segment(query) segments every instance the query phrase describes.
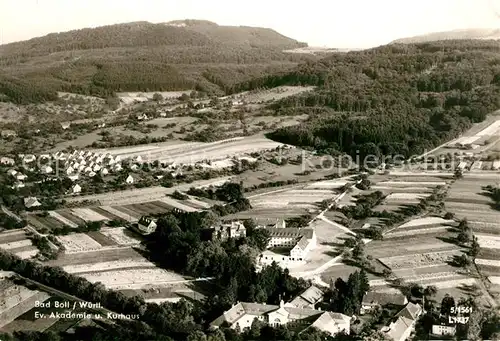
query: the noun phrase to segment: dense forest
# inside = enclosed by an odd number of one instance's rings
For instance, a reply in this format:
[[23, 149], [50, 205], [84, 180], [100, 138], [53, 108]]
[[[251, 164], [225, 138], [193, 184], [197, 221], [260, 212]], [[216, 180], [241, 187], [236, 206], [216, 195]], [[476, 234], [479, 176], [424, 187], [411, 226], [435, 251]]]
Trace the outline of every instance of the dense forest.
[[335, 54], [317, 62], [302, 63], [294, 72], [270, 75], [237, 85], [231, 91], [238, 91], [283, 85], [314, 85], [318, 87], [315, 91], [284, 99], [272, 105], [278, 114], [288, 115], [309, 113], [310, 117], [304, 124], [279, 129], [268, 136], [278, 141], [331, 153], [346, 152], [352, 155], [391, 155], [397, 153], [407, 156], [419, 153], [454, 137], [473, 123], [483, 121], [487, 114], [499, 108], [500, 62], [500, 43], [493, 41], [445, 41], [432, 43], [409, 45], [390, 45], [368, 50], [343, 54]]
[[[195, 89], [220, 94], [235, 84], [271, 73], [291, 69], [300, 62], [319, 58], [315, 56], [283, 53], [283, 50], [305, 45], [271, 30], [262, 28], [221, 26], [209, 22], [190, 21], [187, 27], [178, 27], [171, 24], [153, 24], [146, 22], [139, 22], [84, 29], [49, 35], [25, 41], [0, 46], [0, 67], [6, 76], [19, 78], [26, 83], [0, 78], [0, 92], [5, 99], [18, 103], [46, 101], [58, 90], [105, 97], [114, 92], [125, 91], [161, 91]], [[23, 98], [17, 94], [24, 85], [26, 94]], [[49, 93], [49, 97], [39, 95]]]

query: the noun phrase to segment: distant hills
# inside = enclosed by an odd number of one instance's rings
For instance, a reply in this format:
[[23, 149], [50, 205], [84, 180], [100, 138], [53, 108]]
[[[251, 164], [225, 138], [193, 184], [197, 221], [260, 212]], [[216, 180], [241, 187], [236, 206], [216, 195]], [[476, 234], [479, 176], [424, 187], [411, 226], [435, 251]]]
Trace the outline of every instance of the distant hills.
[[[0, 99], [8, 99], [18, 102], [32, 102], [51, 96], [46, 92], [64, 91], [103, 96], [107, 96], [116, 91], [160, 91], [194, 89], [210, 92], [221, 93], [237, 83], [272, 72], [290, 69], [302, 61], [320, 58], [310, 54], [290, 54], [282, 51], [306, 47], [308, 45], [282, 35], [271, 29], [241, 26], [221, 26], [209, 21], [193, 20], [182, 20], [156, 24], [145, 22], [136, 22], [76, 30], [60, 33], [54, 33], [25, 41], [0, 45]], [[27, 98], [22, 98], [23, 86], [30, 84]], [[41, 88], [42, 94], [36, 94], [36, 88]]]
[[455, 30], [442, 32], [436, 32], [417, 36], [398, 39], [391, 42], [391, 44], [398, 43], [402, 43], [406, 44], [413, 43], [420, 43], [433, 41], [446, 40], [457, 40], [480, 39], [482, 40], [495, 39], [493, 40], [500, 39], [500, 29], [463, 29], [459, 30]]

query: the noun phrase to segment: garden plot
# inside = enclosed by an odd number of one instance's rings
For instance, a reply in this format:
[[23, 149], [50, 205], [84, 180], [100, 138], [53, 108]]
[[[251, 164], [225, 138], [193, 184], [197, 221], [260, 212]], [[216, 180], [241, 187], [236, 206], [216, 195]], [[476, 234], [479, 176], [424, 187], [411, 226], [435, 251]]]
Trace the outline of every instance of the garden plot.
[[47, 293], [29, 289], [23, 286], [15, 285], [11, 285], [8, 280], [1, 283], [7, 287], [1, 292], [0, 299], [0, 328], [11, 322], [21, 315], [33, 308], [35, 301], [43, 302], [50, 297]]
[[165, 197], [159, 200], [160, 201], [172, 207], [187, 212], [195, 212], [200, 211], [190, 206], [185, 205], [175, 200], [168, 197]]
[[400, 203], [413, 202], [419, 202], [420, 200], [425, 198], [429, 196], [430, 195], [425, 194], [413, 193], [390, 193], [384, 200], [388, 202]]
[[433, 227], [441, 225], [450, 225], [454, 223], [454, 221], [452, 220], [448, 220], [438, 217], [426, 217], [424, 218], [414, 219], [404, 224], [400, 225], [397, 229], [403, 229], [413, 227]]
[[109, 220], [108, 218], [102, 215], [101, 215], [94, 211], [88, 208], [74, 208], [76, 209], [72, 209], [72, 213], [85, 221], [89, 222], [104, 221]]
[[138, 219], [137, 218], [126, 213], [116, 209], [110, 206], [101, 206], [100, 208], [128, 222], [133, 223], [138, 221]]
[[482, 259], [475, 258], [475, 263], [478, 265], [492, 266], [495, 267], [499, 267], [500, 269], [500, 260]]
[[26, 233], [24, 229], [19, 230], [5, 231], [0, 233], [0, 243], [3, 244], [19, 241], [27, 239], [27, 237]]
[[422, 188], [423, 187], [434, 187], [447, 185], [445, 181], [383, 181], [385, 182], [381, 182], [377, 183], [377, 186], [396, 187], [414, 187], [418, 186]]
[[78, 226], [80, 226], [86, 223], [86, 221], [72, 214], [70, 209], [64, 209], [56, 211], [59, 213], [57, 214], [59, 214], [65, 218]]
[[260, 136], [253, 136], [249, 137], [240, 137], [207, 143], [195, 142], [172, 145], [171, 143], [157, 144], [152, 144], [144, 147], [139, 151], [133, 148], [117, 148], [110, 150], [99, 150], [99, 152], [111, 153], [116, 156], [121, 156], [121, 159], [141, 156], [150, 162], [158, 160], [163, 161], [174, 162], [178, 164], [194, 164], [202, 161], [209, 160], [213, 161], [222, 160], [239, 155], [243, 155], [266, 150], [271, 150], [284, 145]]
[[113, 228], [105, 229], [106, 228], [101, 229], [100, 233], [110, 238], [118, 244], [121, 245], [135, 245], [140, 244], [141, 240], [132, 237], [130, 232], [130, 236], [127, 232], [129, 231], [126, 228], [122, 227], [115, 227], [117, 228]]
[[102, 249], [102, 245], [87, 235], [83, 233], [70, 234], [72, 235], [61, 236], [55, 237], [60, 241], [64, 247], [67, 253], [73, 253], [91, 251]]
[[0, 248], [5, 250], [9, 250], [26, 247], [27, 246], [31, 246], [32, 244], [31, 240], [29, 239], [24, 239], [26, 240], [22, 240], [6, 243], [4, 243], [0, 244]]
[[304, 208], [310, 207], [315, 208], [314, 204], [327, 199], [333, 199], [338, 195], [330, 190], [320, 190], [298, 189], [289, 190], [275, 193], [270, 193], [267, 195], [258, 196], [251, 199], [251, 204], [257, 208], [262, 207], [282, 207], [288, 205], [300, 206], [300, 204], [304, 204]]
[[410, 236], [422, 235], [429, 234], [433, 234], [438, 233], [445, 232], [450, 228], [447, 226], [438, 226], [434, 227], [422, 228], [408, 230], [404, 231], [396, 230], [385, 235], [384, 238], [396, 238]]
[[85, 200], [92, 201], [98, 201], [103, 206], [117, 206], [131, 204], [135, 204], [145, 202], [149, 202], [164, 198], [168, 194], [173, 194], [176, 190], [182, 192], [188, 191], [192, 187], [199, 188], [211, 186], [216, 186], [224, 183], [230, 180], [230, 176], [207, 180], [201, 180], [190, 183], [168, 188], [161, 186], [156, 186], [144, 188], [134, 189], [82, 196], [72, 197], [65, 199], [69, 202], [80, 202]]
[[136, 251], [131, 248], [127, 247], [122, 248], [104, 249], [93, 251], [83, 252], [67, 254], [64, 253], [57, 258], [56, 260], [52, 260], [47, 263], [51, 266], [62, 266], [84, 264], [114, 261], [125, 259], [143, 259], [143, 257]]
[[403, 255], [406, 257], [406, 255], [418, 254], [423, 253], [420, 251], [435, 252], [448, 251], [457, 249], [456, 245], [444, 242], [432, 236], [422, 235], [413, 237], [411, 236], [406, 237], [403, 241], [398, 239], [389, 241], [381, 240], [375, 240], [366, 245], [366, 253], [375, 258], [387, 257], [388, 255], [392, 256]]
[[93, 283], [100, 282], [110, 289], [139, 289], [153, 285], [159, 285], [184, 281], [185, 278], [177, 274], [158, 268], [146, 269], [142, 269], [121, 270], [117, 270], [88, 274], [84, 274], [83, 277]]
[[323, 181], [315, 182], [311, 184], [306, 187], [308, 189], [337, 189], [341, 188], [350, 182], [346, 179], [337, 179], [335, 180], [327, 180]]
[[77, 228], [79, 226], [68, 219], [64, 217], [55, 211], [48, 211], [48, 214], [52, 217], [56, 219], [65, 225], [66, 225], [73, 228]]
[[72, 265], [68, 265], [63, 267], [64, 270], [69, 273], [76, 274], [90, 273], [111, 271], [120, 269], [143, 268], [156, 268], [155, 265], [144, 258], [134, 258], [130, 259], [125, 259], [121, 260], [104, 262], [84, 264]]
[[475, 234], [478, 240], [478, 242], [481, 248], [498, 249], [500, 249], [500, 236], [493, 235], [479, 234]]
[[433, 265], [444, 264], [453, 259], [453, 256], [459, 256], [462, 252], [458, 250], [454, 250], [452, 251], [448, 251], [434, 252], [418, 254], [398, 256], [379, 258], [379, 261], [393, 270], [398, 269], [425, 267]]
[[34, 248], [30, 250], [14, 252], [14, 254], [18, 257], [22, 259], [29, 259], [37, 255], [39, 251], [35, 248]]

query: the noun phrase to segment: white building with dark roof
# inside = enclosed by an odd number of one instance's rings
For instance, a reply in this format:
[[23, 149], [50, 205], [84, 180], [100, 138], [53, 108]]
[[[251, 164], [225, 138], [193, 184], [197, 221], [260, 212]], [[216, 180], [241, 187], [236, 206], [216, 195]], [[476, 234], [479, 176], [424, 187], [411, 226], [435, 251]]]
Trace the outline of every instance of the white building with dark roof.
[[304, 228], [276, 228], [264, 228], [270, 233], [270, 239], [268, 245], [268, 250], [264, 251], [259, 257], [258, 262], [262, 265], [267, 265], [276, 262], [283, 267], [287, 267], [293, 263], [305, 261], [308, 252], [316, 246], [316, 235], [314, 229]]
[[233, 329], [243, 330], [250, 327], [255, 320], [258, 320], [273, 326], [287, 325], [288, 328], [303, 331], [310, 327], [314, 327], [320, 330], [334, 335], [342, 331], [349, 335], [350, 331], [350, 318], [344, 314], [320, 311], [319, 310], [298, 308], [293, 306], [282, 301], [279, 305], [272, 305], [240, 302], [232, 306], [232, 308], [225, 312], [209, 325], [213, 328], [217, 328], [226, 325]]
[[420, 305], [409, 302], [395, 317], [395, 321], [391, 322], [389, 326], [383, 327], [381, 331], [389, 338], [395, 341], [404, 341], [408, 339], [414, 329], [417, 319], [421, 315], [423, 311]]
[[36, 197], [26, 197], [28, 198], [24, 198], [24, 204], [26, 208], [30, 208], [37, 207], [41, 206], [41, 204]]

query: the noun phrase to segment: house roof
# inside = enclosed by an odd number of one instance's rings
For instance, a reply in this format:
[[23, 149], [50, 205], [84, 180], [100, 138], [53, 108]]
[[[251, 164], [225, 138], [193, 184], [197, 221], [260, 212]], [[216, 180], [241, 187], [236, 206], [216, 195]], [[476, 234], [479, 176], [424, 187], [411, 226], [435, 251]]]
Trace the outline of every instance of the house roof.
[[[291, 320], [307, 319], [321, 316], [324, 312], [312, 309], [307, 309], [292, 307], [285, 305], [281, 306], [277, 305], [271, 305], [255, 303], [250, 303], [240, 302], [224, 313], [211, 323], [211, 326], [218, 327], [222, 325], [225, 322], [232, 324], [239, 320], [243, 315], [247, 314], [257, 316], [265, 315], [279, 309], [283, 309], [288, 313]], [[332, 315], [334, 319], [343, 314]]]
[[314, 231], [313, 229], [299, 228], [266, 228], [268, 227], [264, 228], [269, 232], [271, 237], [289, 237], [293, 238], [294, 237], [298, 238], [304, 236], [308, 239], [312, 239]]
[[388, 293], [382, 292], [368, 291], [363, 298], [362, 304], [365, 305], [377, 304], [382, 305], [390, 304], [399, 305], [403, 305], [407, 303], [406, 297], [401, 293], [392, 293], [394, 292]]
[[26, 197], [28, 198], [24, 198], [24, 202], [25, 206], [29, 208], [29, 207], [40, 206], [41, 204], [36, 197]]
[[328, 330], [327, 326], [330, 324], [341, 324], [348, 323], [350, 322], [350, 318], [344, 314], [332, 312], [323, 312], [319, 317], [311, 326], [315, 327], [320, 330]]
[[309, 302], [314, 304], [323, 299], [324, 293], [321, 289], [314, 285], [312, 285], [307, 289], [300, 295], [301, 297]]
[[295, 247], [297, 247], [303, 250], [305, 250], [307, 247], [309, 243], [309, 239], [305, 236], [302, 236], [299, 241], [296, 245]]
[[420, 305], [410, 302], [395, 316], [400, 317], [404, 317], [408, 319], [415, 320], [417, 319], [422, 309], [421, 309]]
[[389, 326], [390, 329], [386, 333], [390, 338], [396, 341], [400, 341], [409, 328], [413, 328], [412, 327], [413, 320], [403, 317], [399, 317], [396, 321]]
[[221, 326], [225, 322], [232, 324], [239, 320], [243, 315], [248, 314], [259, 316], [272, 311], [279, 309], [279, 306], [275, 305], [270, 305], [254, 303], [247, 303], [239, 302], [230, 309], [226, 311], [220, 316], [211, 323], [211, 326]]

